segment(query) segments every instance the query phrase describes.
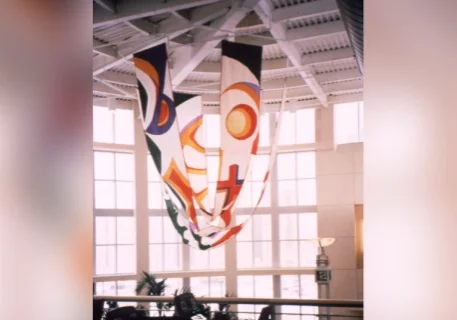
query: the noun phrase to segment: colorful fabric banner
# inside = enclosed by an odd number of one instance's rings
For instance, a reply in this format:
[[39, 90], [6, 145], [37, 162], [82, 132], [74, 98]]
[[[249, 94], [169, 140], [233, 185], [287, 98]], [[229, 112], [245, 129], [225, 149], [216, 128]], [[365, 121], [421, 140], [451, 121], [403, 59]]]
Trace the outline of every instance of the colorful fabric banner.
[[212, 224], [221, 229], [227, 228], [231, 223], [236, 201], [239, 195], [248, 171], [251, 155], [256, 155], [259, 141], [260, 113], [260, 83], [262, 56], [262, 47], [243, 44], [226, 41], [222, 41], [222, 55], [221, 62], [222, 66], [221, 77], [220, 101], [221, 137], [219, 171]]
[[[203, 140], [202, 123], [202, 100], [199, 96], [177, 93], [173, 93], [168, 65], [168, 57], [165, 44], [134, 54], [134, 62], [138, 81], [140, 108], [147, 143], [155, 165], [162, 179], [163, 192], [168, 213], [177, 232], [181, 235], [183, 242], [201, 250], [209, 249], [223, 244], [239, 233], [250, 218], [236, 226], [234, 222], [235, 205], [248, 172], [252, 156], [257, 154], [259, 139], [260, 113], [260, 79], [262, 55], [262, 48], [253, 46], [222, 41], [222, 66], [220, 106], [221, 122], [221, 138], [219, 171], [215, 198], [210, 201], [208, 187], [206, 157]], [[252, 213], [259, 204], [266, 189], [270, 171], [275, 159], [276, 150], [275, 143], [272, 148], [269, 168], [265, 176], [260, 196]]]

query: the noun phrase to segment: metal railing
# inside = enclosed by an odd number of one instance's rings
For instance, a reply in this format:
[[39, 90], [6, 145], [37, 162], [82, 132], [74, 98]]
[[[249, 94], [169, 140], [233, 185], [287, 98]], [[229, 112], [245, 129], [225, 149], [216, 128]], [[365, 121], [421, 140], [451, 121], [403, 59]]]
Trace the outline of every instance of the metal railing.
[[[323, 319], [327, 320], [338, 319], [363, 319], [363, 300], [320, 299], [294, 299], [272, 298], [250, 298], [228, 297], [224, 298], [206, 297], [195, 297], [198, 303], [211, 305], [224, 304], [232, 305], [236, 306], [241, 305], [271, 306], [271, 320], [302, 320]], [[148, 303], [166, 302], [174, 302], [174, 297], [154, 296], [96, 296], [94, 297], [107, 301], [140, 303], [143, 306]], [[229, 312], [238, 315], [244, 315], [245, 318], [239, 316], [237, 320], [247, 319], [245, 314], [251, 314], [248, 319], [257, 320], [260, 311], [242, 311], [235, 308]], [[283, 306], [314, 307], [315, 313], [302, 312], [302, 308], [297, 312], [289, 312], [281, 310]], [[152, 312], [157, 312], [157, 308], [146, 308]], [[165, 315], [172, 315], [173, 311], [168, 310]], [[218, 310], [213, 308], [211, 312], [215, 314]], [[333, 313], [331, 308], [338, 308]]]

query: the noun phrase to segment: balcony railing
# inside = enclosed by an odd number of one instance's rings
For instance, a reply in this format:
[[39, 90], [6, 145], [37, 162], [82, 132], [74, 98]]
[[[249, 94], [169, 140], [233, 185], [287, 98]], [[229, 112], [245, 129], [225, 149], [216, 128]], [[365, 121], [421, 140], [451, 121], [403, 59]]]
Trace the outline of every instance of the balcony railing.
[[[240, 315], [239, 320], [250, 319], [254, 320], [258, 318], [259, 311], [252, 312], [237, 310], [238, 305], [270, 306], [272, 311], [271, 320], [312, 320], [325, 319], [323, 320], [363, 319], [363, 300], [314, 299], [294, 299], [272, 298], [249, 298], [229, 297], [225, 298], [205, 297], [196, 297], [197, 302], [210, 305], [225, 304], [232, 305], [234, 308], [229, 312]], [[97, 298], [109, 301], [138, 303], [144, 306], [150, 303], [163, 302], [173, 302], [175, 297], [151, 296], [95, 296]], [[283, 306], [314, 307], [315, 312], [289, 312], [281, 310]], [[157, 312], [157, 308], [148, 308], [152, 313]], [[165, 315], [172, 315], [174, 311], [167, 311]], [[212, 308], [212, 312], [217, 312], [217, 308]], [[247, 314], [253, 315], [246, 318]]]

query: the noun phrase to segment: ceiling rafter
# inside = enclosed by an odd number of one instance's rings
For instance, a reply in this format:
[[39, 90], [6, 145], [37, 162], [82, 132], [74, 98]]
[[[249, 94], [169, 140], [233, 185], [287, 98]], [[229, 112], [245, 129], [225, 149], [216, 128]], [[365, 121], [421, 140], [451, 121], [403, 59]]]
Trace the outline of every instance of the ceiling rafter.
[[209, 22], [228, 11], [228, 8], [221, 8], [217, 4], [204, 7], [205, 10], [198, 10], [202, 13], [189, 21], [171, 16], [171, 17], [158, 24], [157, 34], [151, 36], [147, 38], [143, 38], [131, 43], [118, 46], [118, 52], [121, 58], [95, 57], [93, 64], [93, 76], [96, 76], [109, 69], [119, 64], [123, 63], [126, 59], [131, 59], [134, 53], [144, 50], [165, 42], [169, 39], [172, 39], [193, 29], [196, 25], [200, 25]]
[[322, 15], [322, 14], [337, 13], [339, 12], [338, 6], [335, 0], [316, 0], [318, 1], [313, 1], [277, 9], [272, 10], [271, 19], [273, 23], [302, 18], [309, 18]]
[[228, 13], [210, 24], [211, 30], [200, 30], [194, 33], [193, 37], [195, 42], [204, 42], [196, 47], [192, 45], [182, 47], [174, 53], [174, 57], [177, 61], [171, 73], [173, 86], [178, 86], [204, 59], [220, 42], [222, 38], [211, 40], [212, 37], [229, 36], [228, 32], [218, 30], [228, 30], [233, 32], [242, 19], [246, 16], [259, 1], [260, 0], [245, 0], [241, 1], [236, 1]]
[[286, 39], [286, 27], [279, 22], [272, 22], [272, 8], [270, 0], [262, 0], [255, 8], [255, 11], [265, 25], [270, 26], [270, 32], [277, 41], [283, 51], [287, 56], [293, 66], [303, 70], [299, 72], [303, 79], [323, 106], [328, 107], [328, 103], [327, 96], [320, 84], [316, 80], [312, 71], [309, 66], [302, 67], [302, 60], [300, 50], [292, 43], [281, 39]]
[[109, 12], [103, 9], [99, 10], [94, 10], [93, 28], [112, 25], [121, 22], [138, 19], [161, 14], [169, 13], [176, 11], [210, 4], [218, 2], [220, 0], [169, 0], [166, 2], [161, 2], [154, 0], [118, 0], [117, 5], [117, 12], [115, 13]]
[[117, 12], [116, 4], [114, 0], [95, 0], [93, 1], [99, 5], [99, 6], [105, 10], [114, 14]]

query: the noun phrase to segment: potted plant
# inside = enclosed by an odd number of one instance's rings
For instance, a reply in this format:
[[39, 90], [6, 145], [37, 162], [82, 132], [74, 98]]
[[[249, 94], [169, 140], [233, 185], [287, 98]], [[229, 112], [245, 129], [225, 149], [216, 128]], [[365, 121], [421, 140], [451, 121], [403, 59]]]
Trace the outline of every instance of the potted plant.
[[[143, 271], [141, 278], [137, 282], [136, 290], [135, 291], [137, 295], [144, 293], [149, 296], [165, 296], [165, 291], [167, 287], [166, 282], [167, 279], [157, 279], [156, 276], [147, 272]], [[156, 305], [159, 315], [161, 317], [165, 306], [164, 302], [157, 302]]]

